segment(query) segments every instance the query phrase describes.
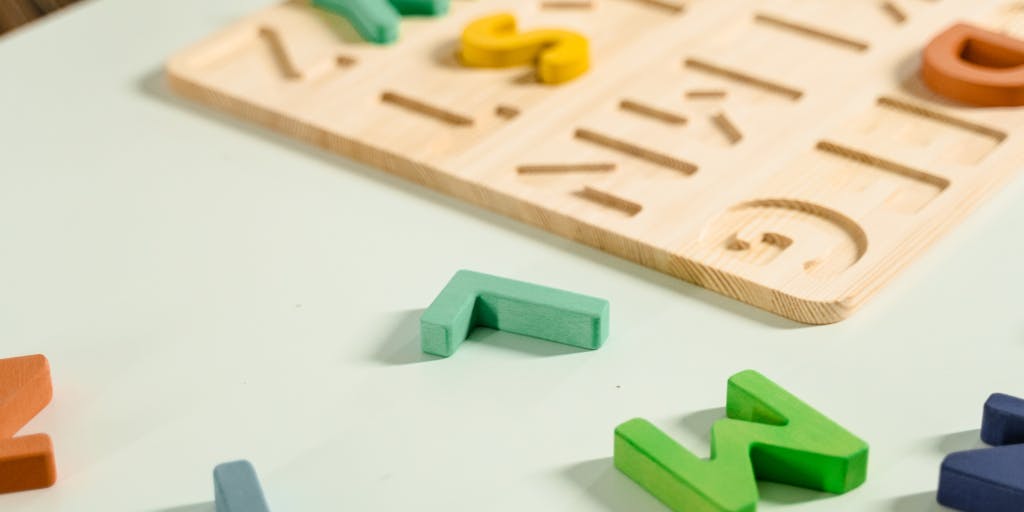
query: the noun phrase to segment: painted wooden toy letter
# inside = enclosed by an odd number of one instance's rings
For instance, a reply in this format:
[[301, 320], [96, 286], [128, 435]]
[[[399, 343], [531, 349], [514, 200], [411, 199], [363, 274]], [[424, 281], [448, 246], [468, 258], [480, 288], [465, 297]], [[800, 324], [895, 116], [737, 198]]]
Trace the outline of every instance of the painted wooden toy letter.
[[246, 459], [217, 465], [214, 470], [215, 496], [216, 512], [269, 512], [269, 508], [260, 485], [258, 477], [252, 464]]
[[977, 106], [1024, 106], [1024, 41], [966, 24], [957, 24], [936, 37], [926, 48], [923, 55], [922, 77], [927, 86], [937, 93], [950, 99]]
[[727, 418], [716, 422], [712, 430], [710, 460], [703, 460], [684, 448], [646, 420], [634, 419], [620, 425], [615, 432], [614, 463], [617, 468], [675, 511], [751, 512], [755, 510], [759, 496], [756, 479], [840, 494], [858, 487], [866, 478], [869, 448], [866, 443], [757, 372], [750, 370], [733, 375], [728, 381], [727, 398]]
[[1024, 438], [1024, 399], [998, 393], [990, 396], [984, 406], [981, 434], [982, 441], [995, 447], [952, 453], [945, 458], [941, 467], [937, 501], [944, 506], [967, 512], [1020, 512], [1024, 499], [1024, 481], [1021, 477], [1024, 472]]
[[515, 16], [504, 13], [481, 18], [471, 23], [464, 29], [461, 39], [461, 60], [464, 65], [472, 67], [511, 67], [536, 64], [538, 78], [542, 83], [555, 84], [571, 81], [586, 72], [589, 67], [589, 44], [587, 39], [578, 33], [559, 29], [542, 29], [518, 33]]
[[334, 13], [347, 19], [365, 40], [378, 44], [387, 44], [398, 40], [400, 18], [404, 15], [441, 15], [447, 12], [450, 0], [313, 0], [314, 6]]
[[481, 326], [592, 350], [600, 348], [608, 335], [609, 323], [609, 304], [606, 300], [561, 290], [465, 270], [459, 270], [421, 317], [421, 344], [423, 352], [444, 357], [452, 356], [474, 327]]
[[49, 363], [43, 354], [5, 359], [0, 359], [0, 493], [16, 492], [44, 488], [53, 485], [57, 479], [53, 445], [48, 434], [37, 434], [14, 437], [26, 424], [49, 404], [53, 395]]

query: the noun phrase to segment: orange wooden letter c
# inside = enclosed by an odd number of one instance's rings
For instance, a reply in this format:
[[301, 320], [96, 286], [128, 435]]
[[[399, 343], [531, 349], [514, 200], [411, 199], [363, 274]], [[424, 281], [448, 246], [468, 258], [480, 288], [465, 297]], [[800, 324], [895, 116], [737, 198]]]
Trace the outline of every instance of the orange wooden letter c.
[[924, 50], [923, 57], [922, 77], [926, 85], [935, 92], [947, 98], [972, 105], [991, 107], [1024, 106], [1024, 41], [967, 24], [957, 24], [936, 37]]

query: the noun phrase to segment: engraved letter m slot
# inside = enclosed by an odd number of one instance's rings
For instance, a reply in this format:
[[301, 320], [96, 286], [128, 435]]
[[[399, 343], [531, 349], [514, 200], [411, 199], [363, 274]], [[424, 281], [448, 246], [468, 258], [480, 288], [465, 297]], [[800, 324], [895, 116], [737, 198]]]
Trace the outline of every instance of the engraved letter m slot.
[[732, 376], [728, 381], [727, 400], [727, 418], [718, 421], [712, 428], [710, 460], [701, 459], [677, 443], [648, 421], [638, 418], [623, 423], [615, 431], [614, 463], [616, 467], [672, 509], [679, 512], [747, 512], [756, 510], [758, 498], [757, 479], [841, 494], [856, 488], [866, 480], [869, 449], [866, 443], [757, 372], [748, 370]]

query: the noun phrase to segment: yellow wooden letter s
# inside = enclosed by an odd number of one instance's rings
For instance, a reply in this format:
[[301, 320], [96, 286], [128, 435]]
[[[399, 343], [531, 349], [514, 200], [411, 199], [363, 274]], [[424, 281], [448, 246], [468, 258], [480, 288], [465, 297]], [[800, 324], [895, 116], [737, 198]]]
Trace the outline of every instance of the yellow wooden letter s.
[[543, 29], [517, 33], [516, 19], [512, 14], [502, 13], [481, 18], [469, 24], [464, 30], [461, 37], [461, 60], [464, 65], [472, 67], [511, 67], [532, 64], [536, 64], [538, 77], [541, 83], [555, 84], [567, 82], [585, 73], [589, 67], [589, 51], [587, 39], [578, 33], [559, 29]]

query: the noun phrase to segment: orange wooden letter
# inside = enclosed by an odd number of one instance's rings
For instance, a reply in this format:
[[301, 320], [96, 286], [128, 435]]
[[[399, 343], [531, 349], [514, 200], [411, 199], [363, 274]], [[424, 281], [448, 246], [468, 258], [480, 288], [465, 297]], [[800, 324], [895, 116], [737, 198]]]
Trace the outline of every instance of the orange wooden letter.
[[926, 85], [935, 92], [950, 99], [976, 106], [1024, 106], [1024, 41], [967, 24], [957, 24], [936, 37], [924, 50], [922, 76]]

